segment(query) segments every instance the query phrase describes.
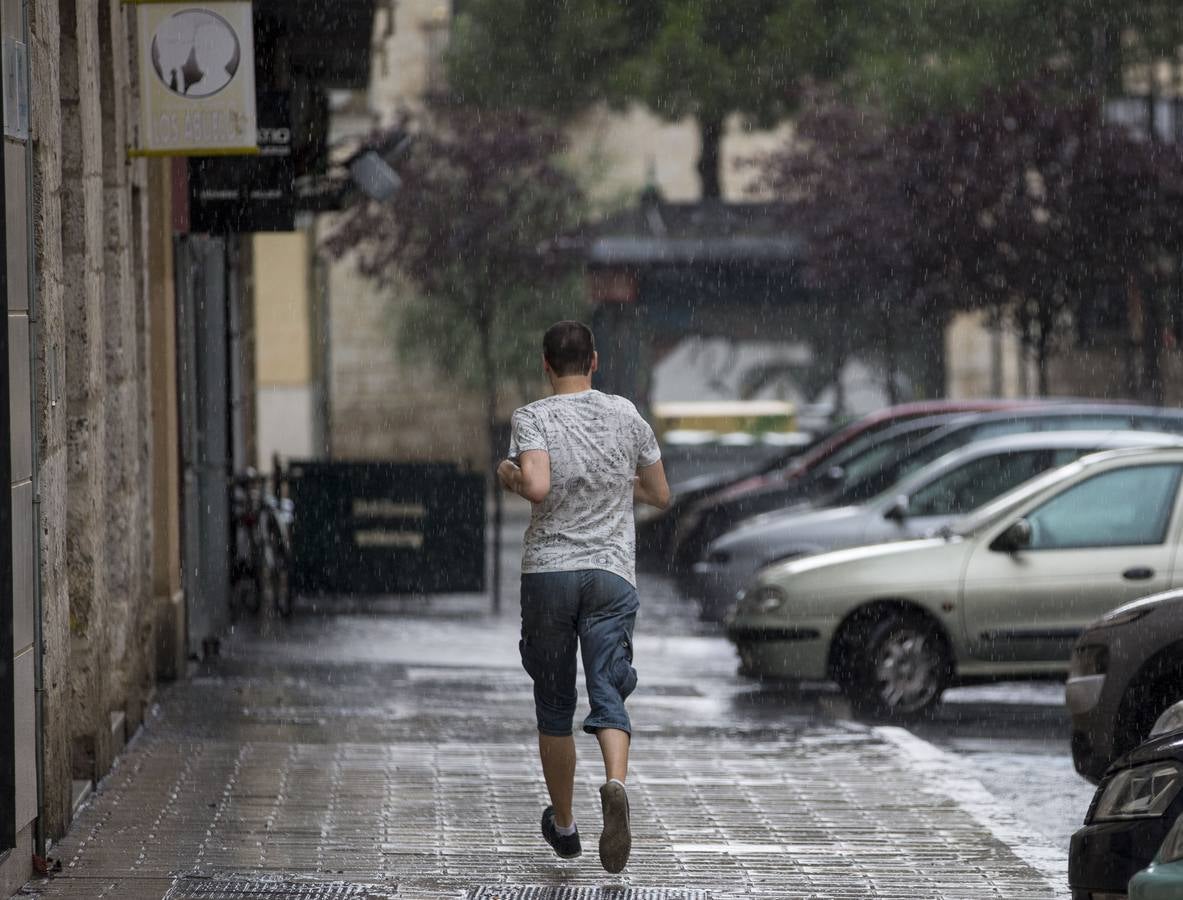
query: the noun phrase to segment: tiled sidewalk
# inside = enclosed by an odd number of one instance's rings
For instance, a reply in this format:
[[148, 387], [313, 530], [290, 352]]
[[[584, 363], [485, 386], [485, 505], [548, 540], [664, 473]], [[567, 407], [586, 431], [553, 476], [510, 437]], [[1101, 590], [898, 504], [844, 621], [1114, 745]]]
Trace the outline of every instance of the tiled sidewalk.
[[708, 638], [638, 640], [649, 665], [632, 709], [639, 726], [630, 781], [636, 849], [624, 876], [606, 876], [594, 855], [600, 815], [594, 789], [601, 778], [594, 741], [582, 738], [577, 817], [584, 833], [585, 856], [570, 863], [555, 859], [536, 834], [544, 793], [534, 751], [528, 683], [512, 656], [513, 621], [474, 614], [447, 621], [354, 617], [298, 620], [277, 639], [255, 634], [230, 641], [227, 658], [207, 673], [166, 690], [152, 719], [54, 852], [65, 868], [57, 878], [25, 888], [41, 898], [170, 898], [483, 898], [547, 900], [770, 897], [785, 898], [1049, 898], [1061, 895], [1045, 875], [1013, 850], [933, 772], [945, 763], [906, 751], [885, 732], [808, 718], [770, 721], [755, 705], [746, 710]]

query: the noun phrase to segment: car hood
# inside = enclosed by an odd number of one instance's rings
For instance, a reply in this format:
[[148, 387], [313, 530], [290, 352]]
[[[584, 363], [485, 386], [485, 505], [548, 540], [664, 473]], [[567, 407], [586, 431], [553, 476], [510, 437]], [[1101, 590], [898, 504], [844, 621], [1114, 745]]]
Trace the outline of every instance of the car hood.
[[711, 550], [725, 550], [729, 552], [741, 552], [747, 548], [796, 543], [825, 545], [830, 537], [850, 535], [870, 514], [862, 507], [852, 506], [829, 509], [800, 511], [787, 514], [782, 512], [763, 514], [744, 521], [740, 526], [724, 535], [711, 544]]
[[885, 596], [895, 591], [917, 586], [926, 589], [956, 581], [960, 576], [971, 544], [959, 538], [938, 537], [863, 546], [829, 552], [772, 565], [761, 571], [760, 582], [784, 585], [791, 592], [804, 590], [820, 593], [850, 593]]
[[1183, 590], [1175, 589], [1151, 595], [1127, 602], [1111, 610], [1089, 626], [1088, 631], [1098, 628], [1108, 627], [1113, 620], [1124, 619], [1130, 613], [1144, 610], [1148, 612], [1170, 604], [1183, 603]]
[[1183, 762], [1183, 728], [1145, 742], [1116, 760], [1109, 768], [1106, 774], [1110, 774], [1122, 769], [1165, 760]]

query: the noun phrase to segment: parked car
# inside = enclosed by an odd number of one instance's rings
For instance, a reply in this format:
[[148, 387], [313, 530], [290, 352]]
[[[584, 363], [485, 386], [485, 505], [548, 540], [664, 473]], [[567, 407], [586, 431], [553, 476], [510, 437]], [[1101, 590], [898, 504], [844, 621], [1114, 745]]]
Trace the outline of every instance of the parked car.
[[987, 504], [931, 538], [840, 550], [763, 568], [745, 591], [729, 628], [744, 673], [775, 678], [837, 681], [859, 709], [879, 715], [918, 715], [934, 705], [949, 682], [984, 678], [1065, 675], [1074, 640], [1088, 623], [1118, 604], [1175, 584], [1183, 567], [1175, 558], [1183, 527], [1178, 511], [1183, 449], [1159, 448], [1101, 452], [1042, 475]]
[[[1183, 886], [1178, 860], [1183, 857], [1183, 748], [1183, 730], [1175, 720], [1173, 729], [1166, 723], [1154, 727], [1151, 738], [1123, 756], [1108, 769], [1098, 787], [1082, 827], [1072, 836], [1069, 855], [1069, 883], [1074, 900], [1097, 900], [1101, 898], [1178, 898], [1183, 894], [1157, 891], [1170, 885], [1173, 875], [1175, 885]], [[1139, 872], [1152, 864], [1162, 864], [1164, 871]]]
[[741, 526], [715, 540], [689, 576], [682, 579], [683, 589], [698, 601], [702, 620], [720, 622], [734, 604], [737, 593], [763, 565], [841, 548], [923, 537], [1044, 471], [1069, 463], [1093, 451], [1141, 446], [1183, 446], [1183, 437], [1147, 432], [1089, 432], [1085, 431], [1024, 434], [984, 440], [947, 454], [865, 504], [801, 512], [771, 513], [744, 521]]
[[1132, 878], [1128, 887], [1129, 900], [1178, 900], [1183, 897], [1183, 815], [1180, 815], [1168, 833], [1150, 865]]
[[960, 447], [979, 440], [1002, 435], [1059, 430], [1140, 430], [1183, 434], [1183, 410], [1129, 404], [1065, 402], [1042, 406], [1038, 405], [955, 418], [920, 442], [897, 444], [894, 451], [860, 458], [857, 465], [828, 465], [824, 480], [815, 477], [807, 486], [799, 482], [770, 486], [766, 483], [756, 486], [739, 485], [699, 500], [686, 515], [672, 552], [674, 570], [687, 571], [703, 554], [710, 542], [749, 517], [771, 511], [782, 510], [804, 502], [819, 507], [864, 503], [923, 466]]
[[822, 467], [831, 456], [852, 442], [907, 420], [940, 414], [1012, 408], [1024, 401], [1001, 400], [946, 401], [939, 400], [900, 404], [869, 414], [824, 436], [812, 447], [804, 451], [794, 447], [750, 467], [740, 467], [731, 471], [671, 480], [672, 501], [666, 510], [644, 514], [637, 520], [637, 550], [640, 557], [666, 559], [672, 549], [669, 545], [683, 515], [701, 498], [735, 484], [769, 477], [778, 482], [789, 481]]
[[824, 506], [852, 480], [861, 479], [891, 461], [912, 453], [931, 436], [953, 422], [966, 423], [975, 420], [976, 414], [943, 414], [908, 420], [855, 440], [830, 456], [823, 465], [787, 480], [776, 478], [755, 479], [738, 483], [706, 497], [693, 505], [679, 521], [671, 543], [671, 568], [676, 573], [686, 572], [701, 556], [709, 542], [742, 520], [764, 512], [807, 509], [812, 504]]
[[1161, 712], [1183, 697], [1183, 591], [1171, 591], [1136, 600], [1112, 610], [1088, 627], [1073, 648], [1065, 699], [1072, 718], [1071, 750], [1075, 767], [1080, 774], [1096, 783], [1111, 762], [1143, 741]]

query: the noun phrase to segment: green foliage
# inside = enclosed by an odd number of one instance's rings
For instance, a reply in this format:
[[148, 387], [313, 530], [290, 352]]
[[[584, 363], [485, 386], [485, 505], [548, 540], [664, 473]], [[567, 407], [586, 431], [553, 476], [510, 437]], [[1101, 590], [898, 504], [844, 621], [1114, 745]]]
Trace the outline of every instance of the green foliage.
[[[419, 296], [409, 302], [399, 329], [403, 348], [460, 383], [485, 387], [491, 417], [498, 383], [503, 379], [520, 380], [538, 371], [538, 339], [545, 327], [575, 311], [578, 289], [573, 262], [550, 251], [556, 239], [576, 228], [584, 216], [586, 203], [576, 180], [556, 161], [564, 150], [563, 134], [528, 115], [452, 107], [434, 110], [415, 123], [402, 123], [396, 131], [414, 130], [415, 142], [399, 164], [401, 187], [389, 203], [360, 202], [348, 210], [325, 246], [336, 255], [354, 254], [362, 274], [379, 283], [396, 284], [410, 280]], [[376, 146], [392, 143], [392, 135], [376, 135]]]
[[971, 108], [988, 88], [1004, 88], [1025, 80], [1055, 76], [1062, 91], [1077, 94], [1108, 94], [1120, 90], [1120, 73], [1129, 65], [1174, 54], [1174, 48], [1183, 42], [1183, 19], [1174, 0], [909, 0], [879, 0], [859, 27], [861, 35], [846, 74], [846, 85], [854, 96], [904, 118], [917, 118], [935, 111]]
[[[541, 378], [540, 337], [553, 322], [565, 319], [580, 319], [586, 317], [586, 306], [581, 277], [569, 275], [550, 286], [517, 285], [497, 294], [497, 315], [490, 321], [493, 368], [498, 381], [517, 386], [519, 395], [530, 396]], [[486, 377], [481, 359], [481, 337], [478, 318], [457, 308], [442, 307], [437, 296], [416, 294], [402, 309], [399, 348], [407, 357], [441, 372], [445, 377], [471, 390], [482, 389], [486, 386]]]

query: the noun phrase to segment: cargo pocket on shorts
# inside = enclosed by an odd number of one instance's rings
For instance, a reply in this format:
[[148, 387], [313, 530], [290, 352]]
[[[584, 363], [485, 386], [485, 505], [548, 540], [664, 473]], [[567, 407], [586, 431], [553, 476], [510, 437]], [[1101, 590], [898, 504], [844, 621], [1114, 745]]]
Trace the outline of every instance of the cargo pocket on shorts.
[[629, 696], [635, 689], [637, 685], [637, 673], [632, 664], [633, 658], [633, 647], [630, 637], [624, 636], [618, 644], [611, 668], [613, 682], [623, 700]]
[[532, 679], [536, 679], [537, 665], [531, 646], [525, 638], [519, 640], [519, 651], [523, 668]]

